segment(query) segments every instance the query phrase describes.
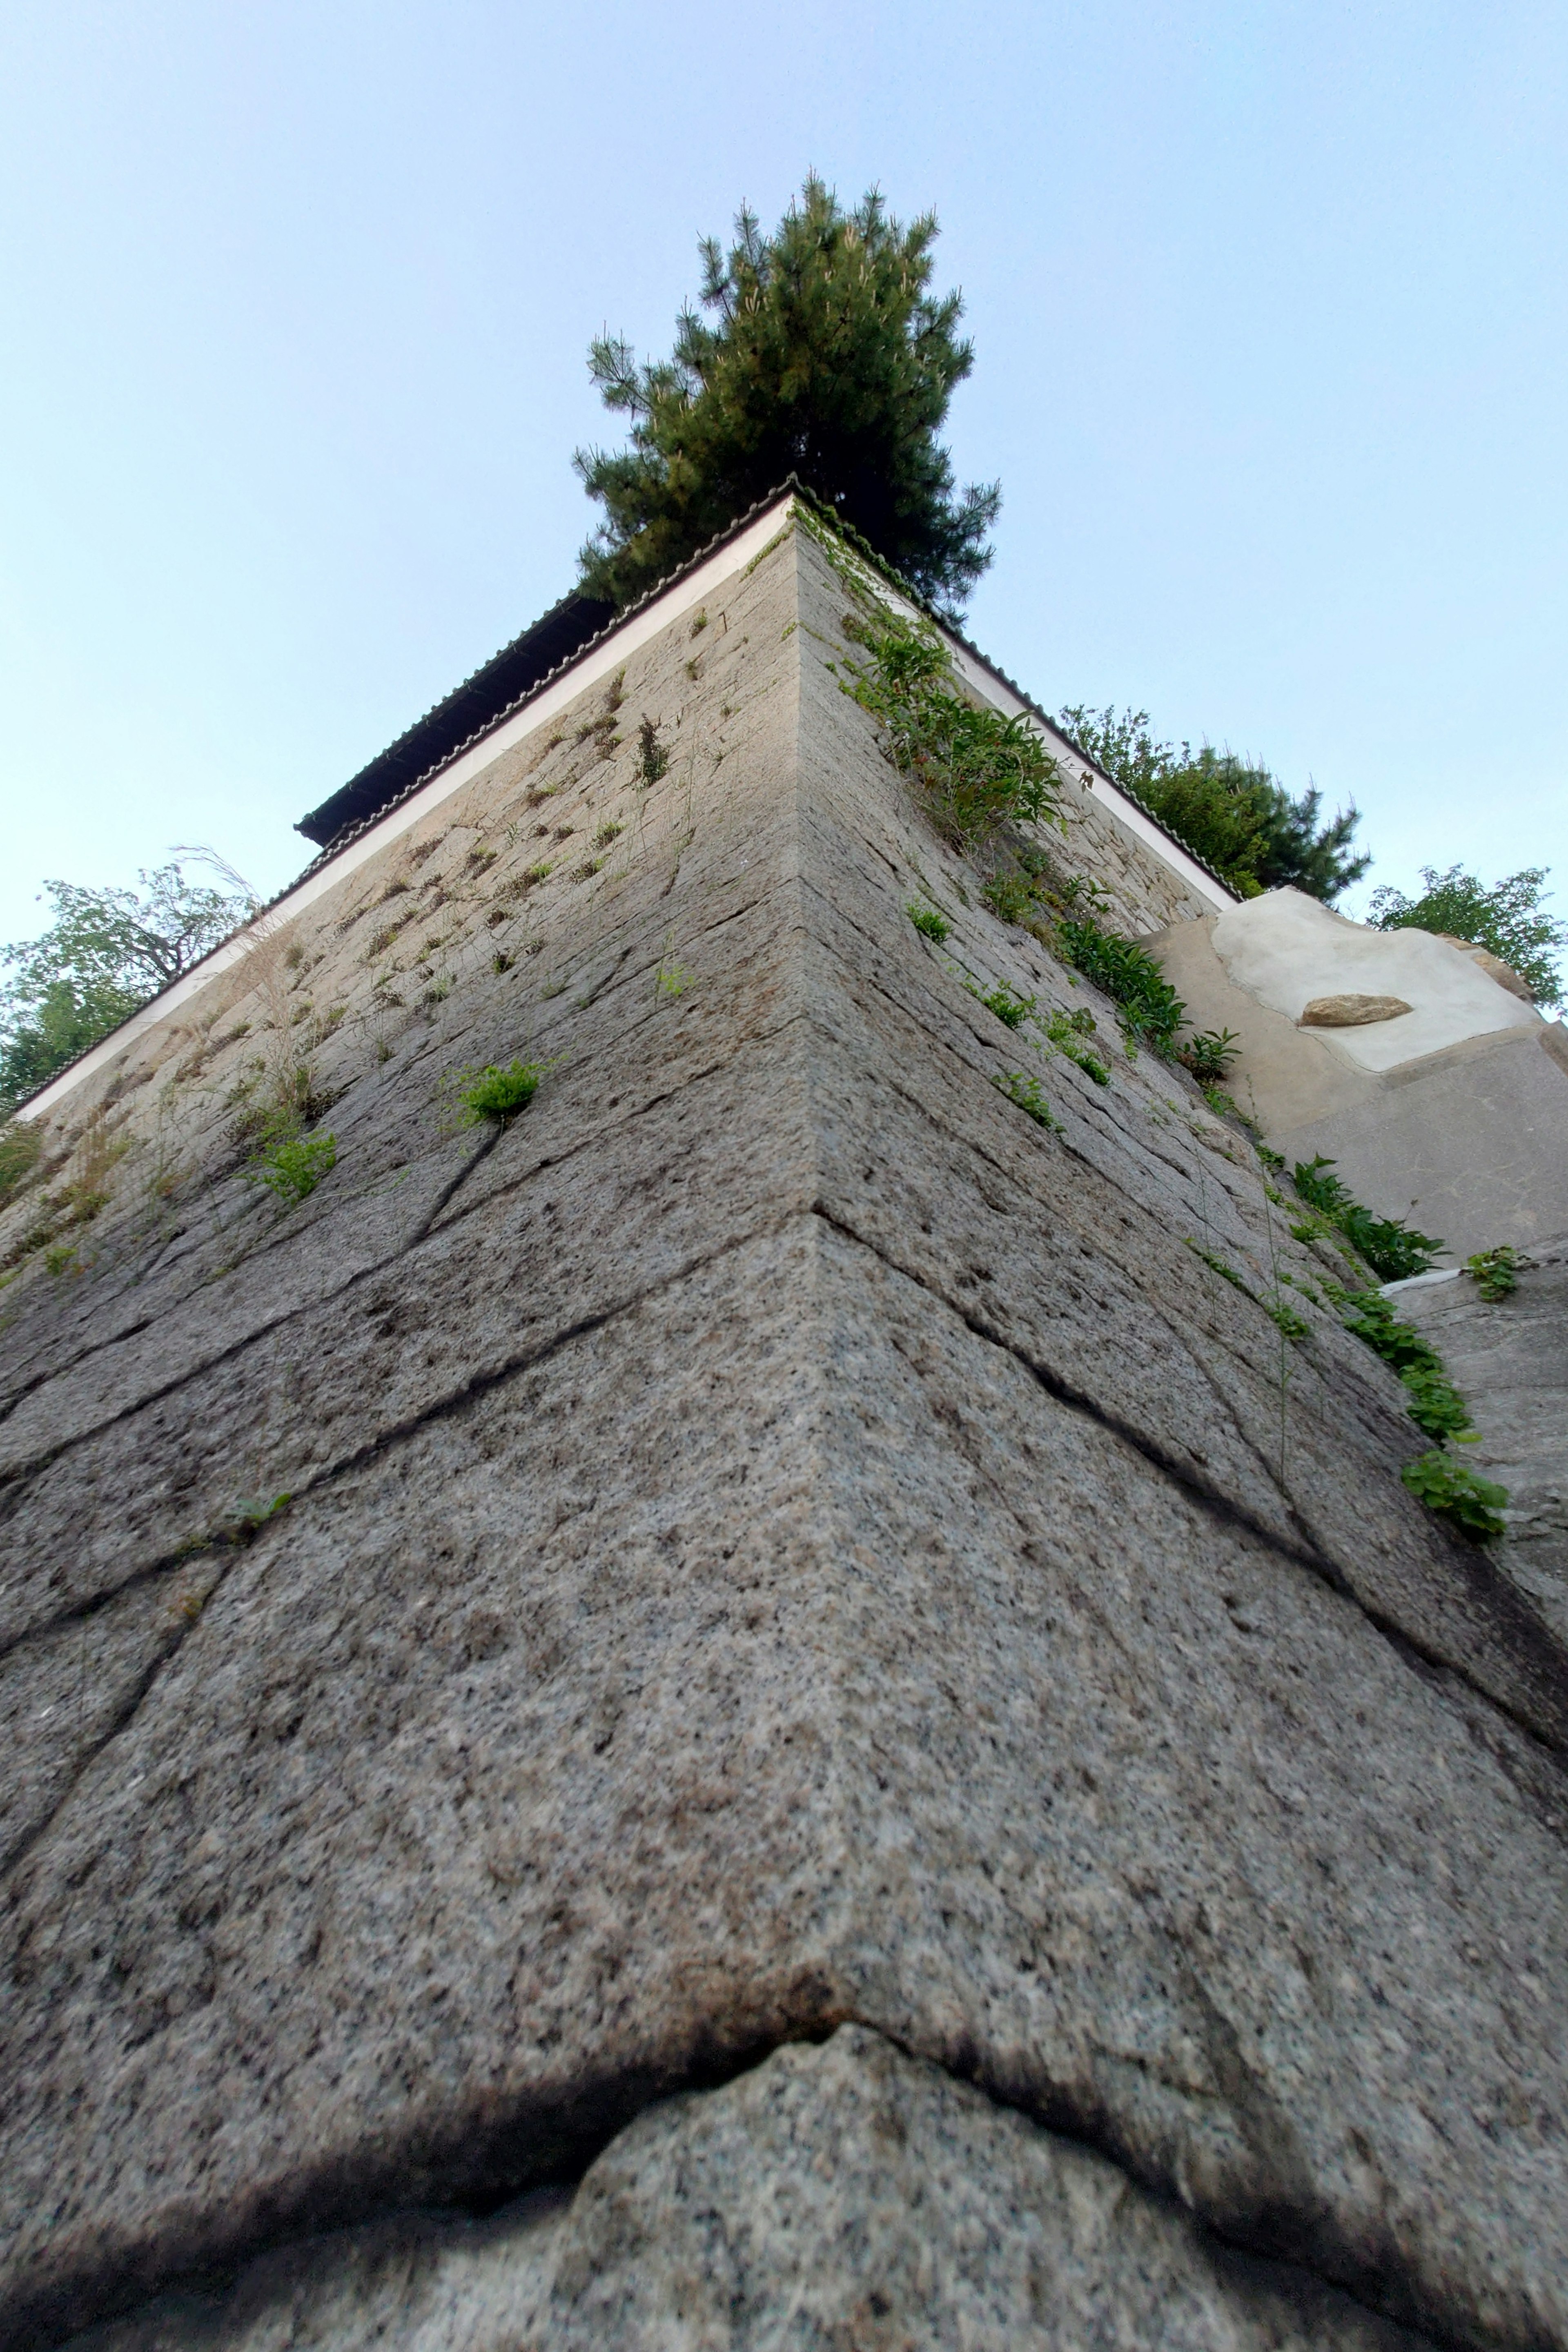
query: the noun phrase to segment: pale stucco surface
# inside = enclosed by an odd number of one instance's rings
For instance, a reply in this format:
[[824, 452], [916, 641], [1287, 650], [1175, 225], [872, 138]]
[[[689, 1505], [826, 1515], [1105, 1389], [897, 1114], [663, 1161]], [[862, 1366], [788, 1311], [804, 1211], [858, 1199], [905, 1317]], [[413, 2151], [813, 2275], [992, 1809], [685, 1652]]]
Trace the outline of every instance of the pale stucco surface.
[[[1568, 1228], [1568, 1047], [1563, 1032], [1498, 983], [1458, 948], [1416, 932], [1364, 932], [1294, 892], [1278, 891], [1221, 918], [1169, 926], [1149, 941], [1199, 1029], [1230, 1029], [1240, 1040], [1228, 1087], [1290, 1161], [1329, 1157], [1353, 1194], [1380, 1215], [1404, 1217], [1461, 1257], [1504, 1242], [1526, 1246]], [[1436, 975], [1433, 996], [1409, 1014], [1365, 1028], [1330, 1031], [1298, 1026], [1299, 1008], [1350, 977], [1403, 970], [1395, 992], [1413, 1000], [1424, 974]], [[1402, 1037], [1447, 1034], [1472, 1018], [1478, 1029], [1405, 1059], [1386, 1059]], [[1351, 1048], [1382, 1038], [1383, 1066], [1358, 1060]], [[1243, 944], [1224, 961], [1215, 947], [1222, 930]], [[1384, 948], [1404, 954], [1402, 967], [1381, 961]], [[1237, 976], [1245, 972], [1268, 984], [1267, 996]], [[1274, 925], [1282, 932], [1279, 949], [1268, 945]]]
[[[461, 2313], [468, 2252], [520, 2344], [763, 2345], [781, 2308], [804, 2315], [795, 2341], [1010, 2345], [1041, 2308], [1065, 2352], [1193, 2323], [1188, 2340], [1244, 2346], [1374, 2341], [1385, 2323], [1501, 2352], [1568, 2344], [1568, 1693], [1563, 1648], [1505, 1571], [1424, 1513], [1398, 1475], [1422, 1444], [1394, 1380], [1321, 1302], [1325, 1251], [1289, 1236], [1251, 1147], [1170, 1066], [1123, 1054], [1113, 1006], [981, 905], [974, 870], [942, 848], [843, 688], [845, 584], [797, 534], [628, 657], [617, 711], [601, 685], [309, 909], [47, 1119], [45, 1172], [0, 1223], [0, 1255], [90, 1166], [110, 1197], [58, 1275], [33, 1251], [0, 1298], [0, 1632], [11, 1676], [0, 2144], [0, 2341], [40, 2348], [172, 2295], [216, 2306], [267, 2257], [327, 2315], [313, 2338], [276, 2299], [263, 2343], [396, 2341], [398, 2214], [439, 2207], [421, 2352], [481, 2343]], [[338, 1163], [287, 1211], [245, 1182], [241, 1116], [279, 1055], [308, 1065]], [[522, 1055], [550, 1066], [531, 1108], [503, 1130], [454, 1123], [458, 1072]], [[489, 2229], [506, 2200], [576, 2179], [570, 2298], [526, 2323], [555, 2208]], [[977, 1000], [996, 983], [1096, 1022], [1107, 1085]], [[670, 759], [645, 790], [635, 729], [647, 711]], [[995, 1083], [1032, 1077], [1059, 1126], [1037, 1124]], [[1271, 2266], [1261, 2299], [1241, 2291], [1217, 2244]], [[939, 948], [907, 916], [921, 895], [952, 923]], [[829, 2069], [791, 2050], [863, 2032]]]
[[1539, 1028], [1542, 1016], [1484, 971], [1468, 952], [1434, 935], [1413, 929], [1382, 930], [1351, 922], [1304, 892], [1284, 887], [1229, 909], [1213, 921], [1213, 949], [1233, 983], [1268, 1008], [1298, 1023], [1310, 1000], [1351, 993], [1403, 999], [1411, 1010], [1387, 1021], [1323, 1032], [1328, 1051], [1357, 1070], [1385, 1072], [1468, 1038], [1514, 1027]]

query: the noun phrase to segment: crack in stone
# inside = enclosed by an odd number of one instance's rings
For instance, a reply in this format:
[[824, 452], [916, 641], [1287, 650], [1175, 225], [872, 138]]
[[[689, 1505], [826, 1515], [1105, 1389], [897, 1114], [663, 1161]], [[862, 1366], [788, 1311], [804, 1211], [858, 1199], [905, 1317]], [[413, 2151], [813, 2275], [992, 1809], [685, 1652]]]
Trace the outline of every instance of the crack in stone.
[[[756, 2071], [783, 2048], [826, 2042], [842, 2024], [860, 2026], [910, 2059], [982, 2095], [995, 2110], [1015, 2113], [1048, 2136], [1110, 2165], [1142, 2198], [1178, 2217], [1215, 2252], [1262, 2263], [1282, 2284], [1293, 2277], [1339, 2295], [1370, 2319], [1405, 2330], [1412, 2352], [1476, 2352], [1479, 2336], [1448, 2327], [1416, 2298], [1396, 2271], [1368, 2276], [1363, 2265], [1337, 2266], [1323, 2250], [1306, 2245], [1281, 2256], [1276, 2236], [1221, 2228], [1161, 2184], [1144, 2178], [1120, 2145], [1047, 2084], [1034, 2101], [1001, 2092], [980, 2074], [915, 2046], [857, 2006], [824, 1999], [827, 1987], [797, 1988], [798, 2014], [778, 2014], [774, 2031], [723, 2053], [693, 2051], [679, 2067], [638, 2070], [614, 2080], [587, 2078], [530, 2116], [526, 2103], [489, 2134], [500, 2162], [481, 2167], [487, 2187], [423, 2200], [374, 2194], [357, 2200], [341, 2172], [331, 2189], [323, 2180], [290, 2202], [306, 2225], [257, 2230], [225, 2250], [217, 2263], [149, 2272], [126, 2294], [123, 2274], [64, 2280], [0, 2323], [0, 2352], [61, 2352], [84, 2328], [136, 2318], [148, 2303], [174, 2293], [196, 2291], [207, 2305], [228, 2292], [256, 2260], [351, 2229], [358, 2231], [434, 2210], [472, 2219], [485, 2219], [530, 2189], [553, 2185], [575, 2189], [595, 2161], [648, 2108], [675, 2097], [719, 2094]], [[507, 2152], [525, 2135], [541, 2144], [535, 2163], [505, 2162]], [[1315, 2221], [1323, 2210], [1314, 2197], [1309, 2204]]]
[[1035, 1360], [1008, 1338], [921, 1274], [899, 1263], [878, 1243], [858, 1233], [819, 1199], [813, 1203], [813, 1213], [900, 1277], [945, 1307], [976, 1337], [1011, 1357], [1055, 1399], [1115, 1435], [1184, 1489], [1223, 1524], [1242, 1527], [1273, 1554], [1302, 1568], [1354, 1607], [1397, 1654], [1406, 1649], [1431, 1667], [1456, 1675], [1483, 1703], [1498, 1711], [1523, 1736], [1549, 1753], [1557, 1753], [1556, 1744], [1497, 1695], [1484, 1688], [1460, 1663], [1426, 1644], [1379, 1610], [1342, 1579], [1341, 1572], [1313, 1547], [1293, 1548], [1237, 1502], [1196, 1476], [1189, 1465], [1170, 1455], [1152, 1440]]
[[[300, 1483], [289, 1497], [291, 1507], [320, 1494], [338, 1481], [354, 1474], [431, 1424], [458, 1412], [519, 1373], [531, 1370], [579, 1339], [602, 1328], [755, 1241], [781, 1232], [807, 1213], [798, 1207], [708, 1252], [693, 1255], [659, 1280], [556, 1332], [544, 1341], [468, 1380]], [[133, 1697], [100, 1738], [85, 1751], [67, 1788], [12, 1857], [0, 1864], [9, 1878], [60, 1816], [85, 1773], [127, 1727], [165, 1666], [176, 1657], [194, 1624], [181, 1630], [174, 1642], [152, 1663], [138, 1685]], [[218, 1535], [199, 1545], [179, 1548], [74, 1611], [65, 1612], [28, 1629], [0, 1651], [0, 1659], [43, 1635], [89, 1621], [112, 1601], [164, 1573], [196, 1552], [224, 1547], [226, 1539]], [[203, 1616], [209, 1612], [233, 1567], [230, 1561], [203, 1604]], [[237, 1553], [251, 1547], [237, 1543], [228, 1546]]]
[[[237, 1349], [269, 1335], [322, 1302], [316, 1296], [254, 1327], [241, 1339], [195, 1364], [131, 1404], [80, 1431], [57, 1447], [0, 1475], [0, 1495], [26, 1482], [73, 1447], [113, 1427], [144, 1405], [161, 1402], [187, 1382], [227, 1360]], [[505, 1130], [495, 1124], [408, 1234], [384, 1256], [352, 1275], [331, 1297], [342, 1298], [360, 1282], [383, 1275], [426, 1241], [453, 1199]], [[29, 1397], [152, 1327], [158, 1318], [151, 1315], [89, 1345], [22, 1385], [0, 1409], [0, 1429]], [[735, 1061], [748, 1045], [783, 1035], [805, 1015], [797, 1013], [748, 1035], [731, 1055], [703, 1066], [674, 1087], [641, 1104], [616, 1126], [626, 1126]], [[523, 1186], [542, 1166], [564, 1165], [616, 1130], [607, 1127], [555, 1160], [542, 1161], [488, 1197], [501, 1198]], [[765, 893], [742, 908], [699, 928], [692, 938], [700, 938], [763, 904], [774, 893]], [[287, 1234], [263, 1241], [245, 1254], [247, 1266], [299, 1236]], [[205, 1279], [171, 1307], [185, 1305], [205, 1286]], [[630, 941], [617, 961], [616, 970], [635, 950]], [[658, 961], [643, 967], [646, 973], [658, 971]]]

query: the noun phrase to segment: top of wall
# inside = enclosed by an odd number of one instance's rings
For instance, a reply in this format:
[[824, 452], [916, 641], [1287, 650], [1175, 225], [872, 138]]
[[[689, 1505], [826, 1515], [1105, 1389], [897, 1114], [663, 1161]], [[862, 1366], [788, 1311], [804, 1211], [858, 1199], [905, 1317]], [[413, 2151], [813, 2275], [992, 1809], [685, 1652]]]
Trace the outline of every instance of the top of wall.
[[369, 820], [503, 717], [615, 619], [615, 608], [607, 602], [574, 593], [563, 599], [429, 710], [390, 746], [299, 823], [295, 829], [319, 846], [328, 847], [351, 826]]
[[1205, 913], [1220, 913], [1237, 904], [1236, 894], [1054, 725], [1042, 709], [792, 478], [618, 616], [590, 598], [569, 595], [499, 653], [296, 827], [324, 845], [302, 874], [225, 941], [56, 1075], [18, 1109], [31, 1118], [45, 1111], [150, 1025], [174, 1011], [256, 942], [258, 927], [292, 919], [348, 871], [463, 786], [520, 731], [529, 731], [661, 628], [681, 609], [692, 607], [770, 544], [797, 499], [855, 543], [857, 555], [912, 611], [917, 611], [944, 637], [960, 677], [982, 698], [1008, 715], [1027, 715], [1055, 752], [1070, 754], [1081, 790], [1174, 875]]

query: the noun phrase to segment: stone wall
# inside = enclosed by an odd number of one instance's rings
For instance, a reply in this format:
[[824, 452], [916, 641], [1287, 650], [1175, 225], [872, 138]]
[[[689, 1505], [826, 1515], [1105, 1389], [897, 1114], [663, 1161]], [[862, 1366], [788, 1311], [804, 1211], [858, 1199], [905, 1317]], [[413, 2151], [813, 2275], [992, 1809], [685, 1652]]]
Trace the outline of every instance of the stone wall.
[[1223, 897], [1222, 886], [1215, 884], [1213, 898], [1203, 897], [1089, 789], [1081, 766], [1063, 742], [1058, 761], [1070, 785], [1064, 803], [1065, 835], [1045, 830], [1038, 836], [1064, 874], [1095, 884], [1099, 918], [1107, 929], [1138, 939], [1169, 926], [1214, 917], [1214, 899]]
[[[1568, 2342], [1564, 1654], [1524, 1596], [1413, 1502], [1397, 1472], [1422, 1443], [1392, 1378], [1318, 1300], [1319, 1257], [1280, 1233], [1250, 1146], [1171, 1067], [1123, 1055], [1112, 1006], [984, 909], [840, 688], [842, 591], [814, 544], [790, 536], [629, 657], [615, 710], [603, 680], [428, 825], [396, 840], [47, 1118], [46, 1174], [5, 1215], [6, 1249], [51, 1223], [0, 1298], [8, 1848], [1, 2342], [43, 2347], [100, 2323], [128, 2345], [1053, 2343], [1142, 2343], [1391, 2345], [1395, 2326], [1499, 2348]], [[246, 1115], [301, 1066], [337, 1164], [293, 1207], [246, 1181]], [[1106, 1084], [976, 1000], [996, 983], [1096, 1019]], [[509, 1125], [457, 1123], [463, 1070], [521, 1058], [548, 1066], [533, 1103]], [[921, 890], [952, 921], [939, 948], [905, 914]], [[668, 765], [643, 783], [636, 727], [648, 715]], [[1289, 1297], [1309, 1336], [1288, 1341], [1268, 1309]], [[1056, 1125], [1011, 1099], [1032, 1080]]]

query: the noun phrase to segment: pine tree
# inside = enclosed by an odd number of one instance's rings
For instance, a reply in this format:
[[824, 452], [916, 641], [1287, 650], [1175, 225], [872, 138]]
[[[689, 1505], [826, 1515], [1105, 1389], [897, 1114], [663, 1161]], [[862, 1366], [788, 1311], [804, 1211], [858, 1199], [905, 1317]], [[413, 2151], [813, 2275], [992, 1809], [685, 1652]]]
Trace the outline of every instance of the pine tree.
[[1289, 884], [1330, 903], [1365, 874], [1372, 856], [1352, 851], [1352, 840], [1361, 817], [1353, 803], [1330, 820], [1321, 819], [1321, 793], [1314, 785], [1294, 799], [1266, 767], [1205, 743], [1199, 750], [1159, 742], [1152, 734], [1148, 712], [1072, 706], [1059, 713], [1068, 734], [1111, 778], [1139, 799], [1167, 828], [1245, 896]]
[[574, 462], [590, 496], [603, 504], [606, 518], [583, 550], [583, 587], [622, 605], [651, 586], [793, 473], [940, 609], [953, 614], [992, 558], [984, 537], [1000, 507], [999, 486], [970, 486], [958, 494], [948, 453], [937, 439], [954, 386], [972, 372], [973, 346], [954, 335], [963, 310], [960, 295], [931, 296], [934, 215], [900, 227], [874, 189], [851, 214], [814, 174], [771, 237], [743, 207], [727, 257], [715, 238], [702, 240], [703, 300], [716, 324], [683, 308], [670, 360], [638, 364], [626, 341], [604, 335], [591, 345], [590, 368], [607, 408], [631, 416], [631, 446], [618, 454], [580, 449]]

